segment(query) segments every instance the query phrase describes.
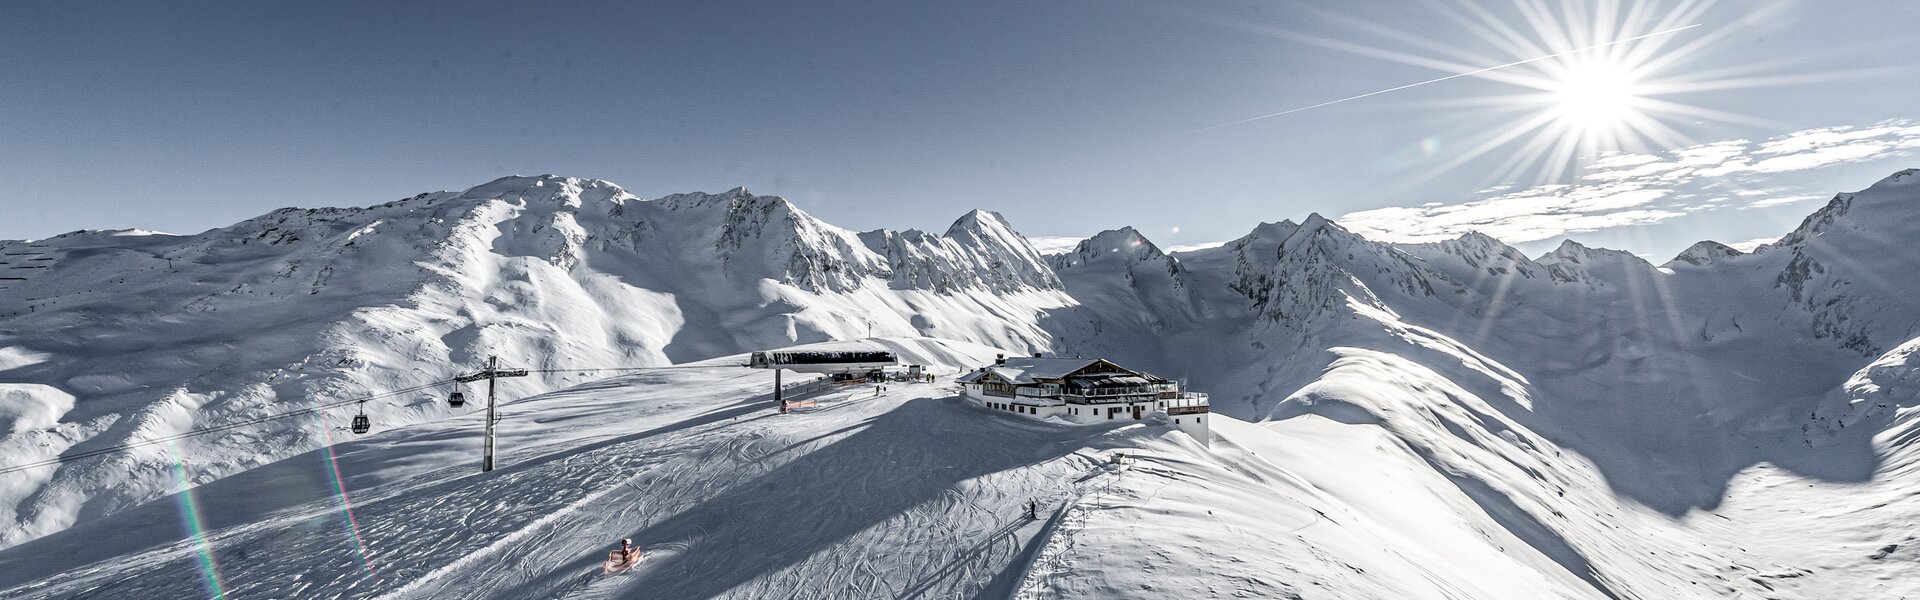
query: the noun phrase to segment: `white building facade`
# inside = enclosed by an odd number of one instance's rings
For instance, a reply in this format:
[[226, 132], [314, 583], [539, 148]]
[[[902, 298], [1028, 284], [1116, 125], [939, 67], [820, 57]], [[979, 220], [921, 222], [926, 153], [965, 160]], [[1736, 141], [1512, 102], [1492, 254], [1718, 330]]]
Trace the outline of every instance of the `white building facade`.
[[1125, 419], [1140, 420], [1162, 413], [1177, 427], [1203, 444], [1208, 444], [1209, 405], [1207, 395], [1184, 391], [1178, 383], [1147, 373], [1127, 369], [1104, 359], [1028, 357], [997, 360], [995, 365], [983, 367], [958, 378], [967, 399], [989, 409], [1006, 411], [1038, 418], [1057, 417], [1070, 421], [1087, 423]]

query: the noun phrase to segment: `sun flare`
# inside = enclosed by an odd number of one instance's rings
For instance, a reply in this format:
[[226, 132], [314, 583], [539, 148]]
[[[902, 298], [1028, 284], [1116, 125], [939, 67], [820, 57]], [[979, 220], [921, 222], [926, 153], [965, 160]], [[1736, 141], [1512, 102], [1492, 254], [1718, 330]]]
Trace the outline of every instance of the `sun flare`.
[[1560, 74], [1552, 90], [1556, 117], [1573, 129], [1589, 131], [1621, 128], [1635, 113], [1640, 100], [1636, 78], [1631, 70], [1620, 65], [1597, 61], [1577, 65]]
[[[1653, 152], [1692, 144], [1688, 130], [1727, 124], [1778, 126], [1769, 121], [1685, 102], [1687, 94], [1855, 78], [1874, 71], [1807, 74], [1773, 73], [1782, 64], [1752, 61], [1733, 67], [1702, 71], [1692, 64], [1721, 47], [1732, 30], [1708, 30], [1703, 21], [1719, 0], [1511, 0], [1511, 14], [1503, 17], [1476, 0], [1465, 0], [1455, 9], [1436, 2], [1436, 16], [1475, 35], [1474, 44], [1447, 43], [1356, 17], [1337, 17], [1361, 33], [1380, 37], [1379, 46], [1340, 38], [1280, 30], [1275, 35], [1320, 47], [1431, 69], [1444, 75], [1197, 130], [1206, 131], [1467, 78], [1507, 85], [1507, 92], [1492, 87], [1467, 95], [1434, 99], [1425, 105], [1448, 111], [1440, 131], [1422, 138], [1419, 147], [1432, 163], [1409, 186], [1503, 150], [1513, 152], [1489, 170], [1488, 182], [1559, 182], [1577, 176], [1596, 161], [1615, 154]], [[1449, 141], [1445, 155], [1427, 149], [1442, 146], [1427, 140]]]

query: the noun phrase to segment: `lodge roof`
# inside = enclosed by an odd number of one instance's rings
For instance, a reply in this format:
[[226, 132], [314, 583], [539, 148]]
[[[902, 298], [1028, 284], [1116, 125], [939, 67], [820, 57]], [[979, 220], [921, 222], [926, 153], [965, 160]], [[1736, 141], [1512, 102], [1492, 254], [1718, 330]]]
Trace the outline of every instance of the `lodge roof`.
[[[989, 373], [1003, 380], [1016, 384], [1033, 384], [1043, 380], [1058, 380], [1103, 362], [1115, 369], [1106, 373], [1111, 375], [1135, 378], [1144, 377], [1164, 381], [1156, 376], [1135, 372], [1097, 358], [1022, 357], [1005, 359], [1005, 365], [992, 365], [964, 375], [957, 380], [961, 383], [973, 383]], [[1089, 373], [1076, 378], [1091, 376], [1098, 378], [1099, 374]]]

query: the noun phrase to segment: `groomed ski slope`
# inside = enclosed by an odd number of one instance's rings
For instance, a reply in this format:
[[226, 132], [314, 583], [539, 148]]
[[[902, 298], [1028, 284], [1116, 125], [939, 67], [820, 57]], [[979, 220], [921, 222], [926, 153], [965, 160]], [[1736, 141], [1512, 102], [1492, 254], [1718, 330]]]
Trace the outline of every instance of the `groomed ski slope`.
[[[478, 473], [480, 417], [472, 415], [370, 435], [321, 452], [302, 455], [11, 549], [0, 560], [0, 596], [230, 597], [950, 597], [1010, 587], [1038, 525], [1021, 517], [1029, 498], [1054, 507], [1099, 471], [1087, 449], [1111, 432], [1104, 428], [1063, 427], [987, 413], [947, 399], [949, 384], [894, 384], [881, 396], [870, 384], [818, 396], [819, 407], [784, 416], [772, 410], [769, 372], [733, 366], [723, 358], [695, 367], [658, 370], [594, 383], [509, 404], [500, 425], [502, 467], [489, 475]], [[991, 360], [992, 349], [961, 344], [932, 345], [904, 342], [909, 358], [939, 364]], [[622, 577], [599, 576], [599, 561], [620, 537], [631, 537], [650, 555]], [[182, 536], [188, 504], [197, 512], [204, 538]], [[348, 503], [333, 493], [330, 475], [338, 468]]]
[[[1317, 588], [1348, 597], [1446, 597], [1453, 588], [1548, 597], [1599, 597], [1517, 541], [1510, 556], [1472, 539], [1459, 547], [1462, 515], [1439, 519], [1430, 553], [1381, 552], [1407, 543], [1381, 534], [1388, 529], [1260, 456], [1269, 429], [1221, 418], [1211, 452], [1165, 424], [1122, 420], [1111, 426], [1066, 426], [985, 410], [956, 399], [948, 376], [933, 384], [863, 385], [818, 396], [818, 407], [782, 416], [771, 409], [769, 373], [721, 359], [600, 381], [507, 404], [501, 424], [501, 469], [478, 473], [480, 418], [473, 414], [369, 435], [199, 487], [0, 553], [0, 597], [460, 598], [974, 598], [1283, 596]], [[993, 349], [962, 343], [899, 339], [884, 342], [912, 360], [947, 370], [989, 360]], [[632, 537], [650, 556], [625, 575], [600, 576], [600, 562], [621, 537]], [[1452, 512], [1442, 496], [1400, 509]], [[1041, 519], [1029, 522], [1022, 514], [1029, 499], [1039, 501]], [[1120, 466], [1108, 462], [1115, 451], [1135, 457]], [[336, 468], [346, 494], [334, 493]]]
[[[943, 374], [935, 384], [857, 385], [813, 397], [818, 406], [781, 416], [770, 401], [771, 374], [729, 357], [598, 381], [505, 404], [498, 471], [478, 473], [481, 419], [476, 413], [383, 431], [212, 482], [0, 552], [0, 598], [1298, 598], [1373, 599], [1898, 597], [1916, 591], [1899, 550], [1871, 556], [1916, 499], [1887, 495], [1877, 511], [1801, 511], [1868, 492], [1756, 468], [1720, 510], [1679, 519], [1618, 502], [1591, 467], [1503, 419], [1480, 423], [1506, 442], [1439, 424], [1479, 404], [1432, 372], [1357, 349], [1329, 370], [1314, 393], [1367, 404], [1400, 424], [1318, 412], [1255, 425], [1214, 414], [1210, 448], [1156, 420], [1070, 426], [983, 409], [957, 398], [950, 377], [1002, 350], [923, 337], [823, 344], [880, 344]], [[649, 554], [625, 575], [601, 576], [600, 563], [624, 536]], [[1039, 519], [1023, 518], [1028, 501], [1039, 501]], [[193, 464], [176, 470], [191, 481]]]

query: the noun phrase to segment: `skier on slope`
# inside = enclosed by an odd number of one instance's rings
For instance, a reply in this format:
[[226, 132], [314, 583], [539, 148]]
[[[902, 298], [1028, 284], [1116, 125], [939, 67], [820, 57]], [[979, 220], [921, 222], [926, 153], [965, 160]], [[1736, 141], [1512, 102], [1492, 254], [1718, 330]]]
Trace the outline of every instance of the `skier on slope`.
[[623, 538], [621, 541], [621, 550], [620, 548], [622, 562], [631, 562], [634, 551], [632, 547], [630, 538]]

